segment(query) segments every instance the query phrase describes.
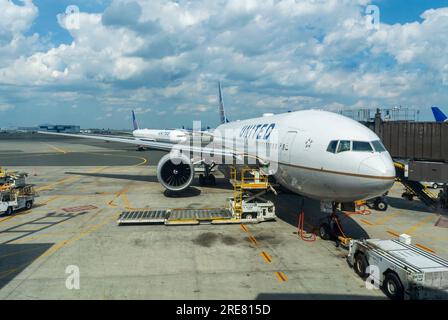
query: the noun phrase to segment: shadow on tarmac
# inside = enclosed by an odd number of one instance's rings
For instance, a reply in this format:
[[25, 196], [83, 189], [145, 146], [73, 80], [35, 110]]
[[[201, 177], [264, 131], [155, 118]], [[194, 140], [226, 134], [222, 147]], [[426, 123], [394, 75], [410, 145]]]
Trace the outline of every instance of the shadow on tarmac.
[[35, 244], [0, 244], [0, 290], [30, 265], [40, 256], [55, 244], [53, 243], [39, 243]]

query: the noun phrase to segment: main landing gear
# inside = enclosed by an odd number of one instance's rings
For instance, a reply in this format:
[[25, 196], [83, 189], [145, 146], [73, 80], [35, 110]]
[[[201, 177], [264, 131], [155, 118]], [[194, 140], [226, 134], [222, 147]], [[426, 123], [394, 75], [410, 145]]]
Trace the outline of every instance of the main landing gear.
[[214, 168], [216, 165], [214, 162], [210, 164], [204, 163], [202, 164], [204, 168], [204, 173], [199, 175], [199, 184], [202, 186], [210, 185], [212, 186], [216, 185], [216, 179], [214, 175], [211, 172]]

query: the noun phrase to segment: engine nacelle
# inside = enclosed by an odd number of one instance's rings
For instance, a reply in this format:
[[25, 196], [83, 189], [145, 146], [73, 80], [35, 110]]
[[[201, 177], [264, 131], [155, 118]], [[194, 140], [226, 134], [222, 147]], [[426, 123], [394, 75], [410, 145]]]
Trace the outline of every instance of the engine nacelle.
[[194, 168], [191, 162], [187, 157], [182, 155], [174, 156], [168, 154], [161, 158], [158, 164], [157, 171], [157, 177], [160, 183], [167, 189], [171, 191], [181, 191], [185, 189], [190, 186], [193, 180], [194, 176]]

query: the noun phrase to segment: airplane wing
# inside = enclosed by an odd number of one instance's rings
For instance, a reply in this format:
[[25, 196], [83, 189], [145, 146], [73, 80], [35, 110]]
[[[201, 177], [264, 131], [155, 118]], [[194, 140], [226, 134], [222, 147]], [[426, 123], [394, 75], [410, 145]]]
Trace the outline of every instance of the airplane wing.
[[81, 138], [123, 143], [136, 145], [141, 146], [145, 146], [153, 149], [165, 151], [172, 151], [173, 149], [177, 151], [181, 151], [185, 153], [193, 153], [195, 156], [203, 154], [213, 154], [214, 156], [218, 156], [235, 157], [240, 158], [240, 155], [231, 150], [223, 148], [206, 147], [198, 146], [193, 146], [188, 143], [186, 144], [176, 144], [161, 142], [157, 142], [153, 140], [140, 138], [120, 136], [113, 136], [93, 135], [79, 134], [57, 133], [52, 132], [38, 131], [38, 133], [49, 135], [65, 136], [70, 137]]

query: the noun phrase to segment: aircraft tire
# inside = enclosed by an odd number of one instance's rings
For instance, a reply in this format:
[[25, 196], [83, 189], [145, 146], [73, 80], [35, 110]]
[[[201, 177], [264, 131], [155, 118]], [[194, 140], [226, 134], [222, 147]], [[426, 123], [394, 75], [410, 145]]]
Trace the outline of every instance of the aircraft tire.
[[329, 225], [326, 223], [322, 223], [319, 228], [319, 235], [322, 240], [330, 240], [331, 238], [331, 234]]

